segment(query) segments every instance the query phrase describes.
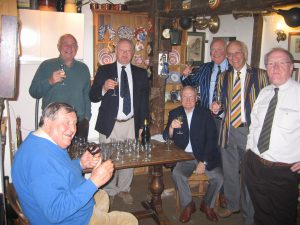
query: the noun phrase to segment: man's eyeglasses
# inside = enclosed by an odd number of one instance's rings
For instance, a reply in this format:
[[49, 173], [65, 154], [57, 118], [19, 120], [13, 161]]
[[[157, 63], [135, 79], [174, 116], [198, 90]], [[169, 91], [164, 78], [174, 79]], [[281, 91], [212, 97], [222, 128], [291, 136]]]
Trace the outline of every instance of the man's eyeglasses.
[[240, 57], [241, 57], [243, 53], [244, 52], [236, 52], [232, 53], [227, 53], [227, 57], [230, 58], [237, 57], [235, 56]]
[[281, 68], [285, 66], [287, 66], [285, 65], [292, 63], [289, 61], [282, 61], [280, 62], [268, 62], [266, 65], [267, 68], [272, 68], [276, 66], [279, 66]]

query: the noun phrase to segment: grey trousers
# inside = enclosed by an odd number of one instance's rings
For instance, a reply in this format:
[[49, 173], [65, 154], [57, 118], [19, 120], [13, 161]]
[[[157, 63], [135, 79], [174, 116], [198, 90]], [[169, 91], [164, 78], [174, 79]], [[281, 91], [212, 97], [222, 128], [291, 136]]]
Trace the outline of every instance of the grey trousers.
[[[190, 161], [178, 162], [172, 172], [172, 178], [174, 182], [179, 194], [180, 204], [181, 208], [183, 208], [189, 204], [192, 200], [192, 196], [190, 188], [188, 182], [188, 178], [193, 172], [196, 168], [198, 164], [197, 160], [192, 160]], [[223, 177], [222, 172], [220, 167], [217, 167], [210, 171], [205, 170], [205, 174], [209, 177], [209, 182], [206, 193], [203, 200], [208, 207], [213, 208], [219, 191], [223, 183]]]
[[[128, 168], [130, 169], [126, 169], [116, 170], [112, 178], [106, 185], [102, 187], [109, 195], [110, 196], [114, 196], [121, 192], [129, 192], [133, 177], [133, 168]], [[135, 137], [134, 120], [133, 118], [125, 122], [116, 122], [112, 132], [110, 136], [106, 139], [105, 135], [99, 134], [99, 141], [103, 143], [108, 143], [113, 139], [117, 140], [134, 139]]]
[[228, 144], [227, 148], [221, 150], [222, 164], [223, 168], [224, 180], [224, 190], [225, 196], [227, 200], [227, 206], [229, 210], [234, 211], [242, 210], [244, 221], [246, 225], [250, 225], [254, 224], [254, 211], [252, 203], [245, 183], [243, 174], [241, 174], [241, 164], [243, 160], [246, 149], [247, 136], [249, 132], [248, 127], [233, 128], [232, 125], [230, 128]]

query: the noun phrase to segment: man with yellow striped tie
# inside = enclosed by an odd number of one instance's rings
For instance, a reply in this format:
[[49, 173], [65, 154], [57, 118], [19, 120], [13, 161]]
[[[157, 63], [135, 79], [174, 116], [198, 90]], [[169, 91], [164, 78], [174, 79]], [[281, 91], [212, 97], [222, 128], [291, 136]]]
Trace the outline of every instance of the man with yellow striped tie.
[[[247, 136], [249, 132], [249, 126], [251, 122], [250, 115], [253, 105], [261, 89], [269, 84], [266, 71], [257, 68], [253, 68], [246, 64], [248, 53], [247, 47], [242, 41], [232, 41], [227, 46], [226, 51], [229, 62], [233, 67], [231, 71], [226, 71], [220, 75], [217, 86], [215, 96], [221, 96], [221, 103], [225, 115], [222, 121], [222, 125], [219, 137], [219, 143], [221, 147], [221, 153], [224, 178], [224, 190], [227, 201], [227, 209], [219, 212], [219, 217], [228, 217], [240, 211], [240, 204], [245, 224], [254, 225], [253, 217], [254, 211], [247, 189], [242, 179], [240, 184], [240, 165], [246, 150]], [[220, 102], [214, 101], [211, 106], [212, 112], [217, 114], [220, 109]]]

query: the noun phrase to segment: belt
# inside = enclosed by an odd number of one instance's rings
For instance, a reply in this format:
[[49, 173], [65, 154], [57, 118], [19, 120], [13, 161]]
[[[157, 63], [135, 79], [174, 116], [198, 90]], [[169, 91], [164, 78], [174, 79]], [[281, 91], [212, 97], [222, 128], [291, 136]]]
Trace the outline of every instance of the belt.
[[251, 151], [262, 164], [269, 167], [290, 167], [294, 164], [293, 163], [289, 164], [290, 163], [277, 162], [273, 162], [262, 158], [256, 154]]
[[242, 123], [238, 126], [241, 127], [248, 127], [247, 123], [245, 122], [243, 123]]
[[130, 120], [135, 116], [133, 116], [127, 119], [122, 120], [116, 119], [116, 122], [121, 122], [119, 123], [125, 122]]

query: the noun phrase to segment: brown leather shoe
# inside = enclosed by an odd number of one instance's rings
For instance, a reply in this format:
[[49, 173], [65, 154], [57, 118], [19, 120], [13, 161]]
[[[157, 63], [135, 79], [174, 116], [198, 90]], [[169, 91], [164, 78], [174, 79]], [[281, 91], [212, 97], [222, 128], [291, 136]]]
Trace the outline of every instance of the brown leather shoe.
[[189, 222], [190, 219], [192, 214], [196, 211], [196, 207], [194, 202], [192, 202], [188, 204], [181, 213], [179, 220], [180, 222], [185, 223]]
[[211, 221], [216, 222], [218, 221], [218, 217], [217, 217], [216, 213], [215, 213], [213, 208], [209, 208], [203, 201], [200, 206], [200, 211], [201, 211], [206, 214], [207, 219]]
[[227, 201], [224, 194], [219, 193], [219, 204], [221, 208], [227, 208]]
[[221, 210], [218, 214], [220, 216], [218, 217], [225, 218], [229, 217], [233, 214], [235, 214], [241, 212], [239, 210], [235, 211], [231, 211], [231, 210], [226, 208], [226, 209]]

